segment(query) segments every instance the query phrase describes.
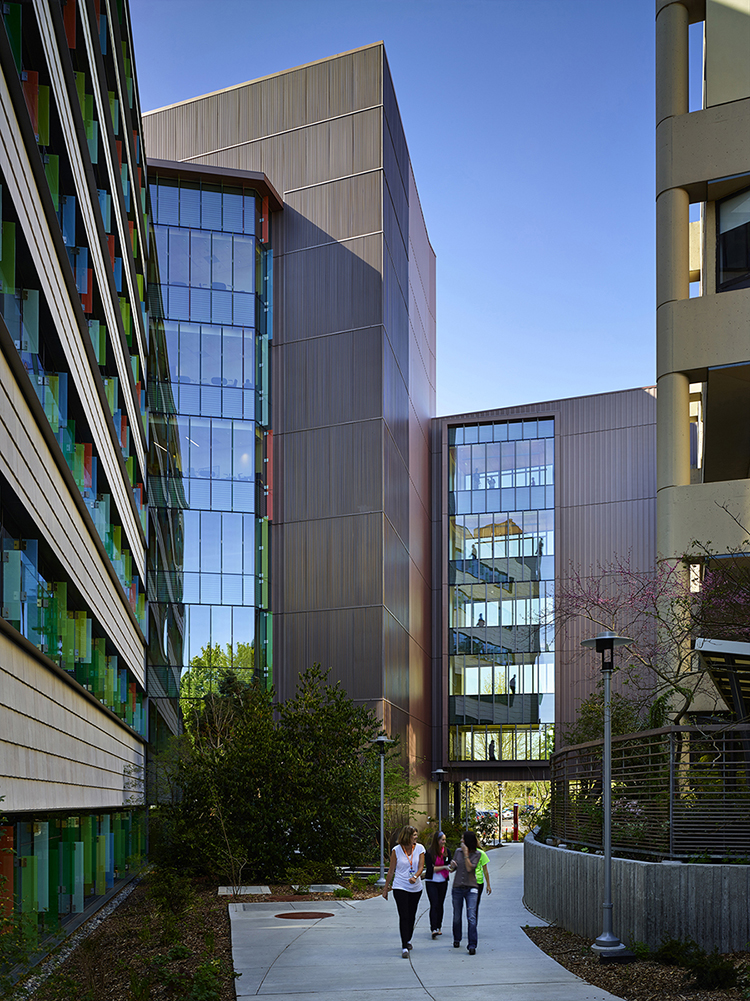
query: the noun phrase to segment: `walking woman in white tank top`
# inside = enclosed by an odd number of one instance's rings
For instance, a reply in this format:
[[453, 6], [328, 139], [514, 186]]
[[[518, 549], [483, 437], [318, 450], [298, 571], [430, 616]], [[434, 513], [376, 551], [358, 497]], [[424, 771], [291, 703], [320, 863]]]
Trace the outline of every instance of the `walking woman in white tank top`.
[[407, 825], [400, 832], [397, 843], [391, 853], [390, 865], [382, 895], [387, 900], [389, 889], [393, 889], [399, 916], [399, 924], [402, 946], [402, 957], [408, 959], [412, 944], [411, 940], [413, 932], [418, 904], [422, 892], [421, 875], [424, 864], [424, 847], [417, 842], [418, 832], [415, 827]]

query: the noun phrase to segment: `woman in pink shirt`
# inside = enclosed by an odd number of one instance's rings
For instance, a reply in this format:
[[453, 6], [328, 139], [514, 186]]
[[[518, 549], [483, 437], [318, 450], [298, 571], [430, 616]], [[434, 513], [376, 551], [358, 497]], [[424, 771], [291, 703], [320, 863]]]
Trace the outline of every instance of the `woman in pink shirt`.
[[433, 939], [442, 934], [441, 928], [444, 910], [444, 903], [448, 884], [449, 872], [449, 866], [452, 856], [446, 844], [446, 835], [441, 831], [436, 831], [425, 856], [425, 884], [430, 904], [430, 926]]

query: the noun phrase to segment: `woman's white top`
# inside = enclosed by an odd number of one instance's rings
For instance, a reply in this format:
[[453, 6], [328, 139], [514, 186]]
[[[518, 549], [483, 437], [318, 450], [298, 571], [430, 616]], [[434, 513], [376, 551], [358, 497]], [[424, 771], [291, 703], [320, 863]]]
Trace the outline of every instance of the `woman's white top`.
[[414, 883], [409, 882], [409, 876], [415, 876], [419, 868], [420, 857], [424, 854], [425, 849], [422, 844], [416, 843], [411, 854], [405, 851], [401, 845], [397, 845], [393, 850], [396, 856], [396, 866], [391, 888], [413, 892], [421, 892], [422, 886], [421, 878]]

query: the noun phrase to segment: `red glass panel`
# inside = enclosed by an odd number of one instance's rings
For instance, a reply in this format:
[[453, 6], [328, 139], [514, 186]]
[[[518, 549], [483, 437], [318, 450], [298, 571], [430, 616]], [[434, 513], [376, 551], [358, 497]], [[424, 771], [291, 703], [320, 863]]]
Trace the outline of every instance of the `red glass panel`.
[[68, 0], [64, 2], [63, 11], [64, 26], [69, 49], [76, 49], [76, 5], [75, 0]]
[[22, 86], [34, 133], [37, 139], [39, 135], [38, 102], [39, 93], [38, 72], [34, 71], [25, 71], [26, 79], [22, 81]]
[[85, 294], [81, 294], [81, 299], [84, 311], [87, 314], [91, 313], [93, 309], [93, 276], [92, 269], [87, 269], [87, 291]]

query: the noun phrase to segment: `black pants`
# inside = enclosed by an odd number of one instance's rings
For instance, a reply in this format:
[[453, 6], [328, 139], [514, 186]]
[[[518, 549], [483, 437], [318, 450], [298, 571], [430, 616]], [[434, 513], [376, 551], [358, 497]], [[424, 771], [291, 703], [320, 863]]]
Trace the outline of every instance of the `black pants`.
[[442, 880], [438, 882], [426, 879], [425, 884], [430, 904], [430, 928], [432, 932], [440, 930], [442, 925], [444, 910], [444, 905], [448, 884], [448, 880]]
[[477, 910], [478, 914], [479, 904], [480, 904], [484, 886], [484, 882], [478, 883], [478, 887]]
[[405, 948], [412, 938], [418, 905], [422, 890], [416, 892], [394, 889], [393, 893], [399, 914], [399, 926], [402, 944], [402, 948]]

